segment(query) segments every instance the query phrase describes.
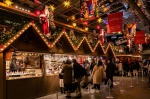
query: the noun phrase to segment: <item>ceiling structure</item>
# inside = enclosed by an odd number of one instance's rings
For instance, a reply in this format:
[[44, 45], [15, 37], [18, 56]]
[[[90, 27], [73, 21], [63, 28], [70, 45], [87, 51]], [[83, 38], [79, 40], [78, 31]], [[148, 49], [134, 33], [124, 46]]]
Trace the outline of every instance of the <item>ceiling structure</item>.
[[[98, 32], [100, 31], [96, 29], [96, 26], [100, 26], [100, 28], [106, 29], [107, 22], [107, 18], [108, 14], [122, 11], [123, 13], [123, 25], [136, 22], [137, 24], [137, 29], [140, 30], [144, 30], [147, 32], [145, 33], [150, 33], [150, 0], [98, 0], [98, 11], [99, 17], [101, 17], [103, 21], [100, 23], [97, 22], [97, 18], [93, 19], [88, 21], [88, 24], [89, 32], [93, 32], [94, 31]], [[17, 5], [20, 7], [24, 7], [24, 9], [28, 9], [29, 11], [34, 13], [37, 10], [41, 10], [43, 9], [45, 5], [54, 5], [55, 8], [54, 13], [54, 20], [60, 22], [67, 24], [72, 25], [72, 21], [70, 17], [75, 16], [75, 22], [77, 23], [77, 27], [81, 28], [83, 29], [85, 24], [82, 23], [84, 22], [79, 21], [80, 17], [80, 0], [70, 0], [71, 4], [69, 7], [65, 7], [63, 3], [66, 0], [12, 0], [13, 4], [13, 5]], [[5, 20], [7, 18], [4, 18], [10, 16], [11, 20], [16, 19], [20, 20], [21, 21], [25, 19], [23, 18], [17, 17], [13, 15], [9, 15], [1, 11], [0, 18]], [[5, 24], [1, 24], [0, 27], [6, 27]], [[108, 10], [104, 11], [105, 7]], [[139, 4], [139, 1], [141, 5], [137, 5]], [[0, 22], [1, 23], [6, 23], [4, 22]], [[26, 17], [25, 15], [24, 17]], [[6, 17], [3, 17], [4, 16]]]

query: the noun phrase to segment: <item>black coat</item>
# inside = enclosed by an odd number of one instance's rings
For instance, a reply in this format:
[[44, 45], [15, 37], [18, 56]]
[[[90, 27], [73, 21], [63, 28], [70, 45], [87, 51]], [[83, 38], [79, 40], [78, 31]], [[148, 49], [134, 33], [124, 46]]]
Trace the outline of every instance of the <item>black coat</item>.
[[115, 69], [115, 65], [111, 62], [110, 61], [107, 65], [106, 70], [106, 77], [108, 78], [113, 77]]
[[84, 68], [78, 63], [74, 63], [73, 65], [74, 73], [74, 78], [80, 78], [86, 75], [86, 72]]

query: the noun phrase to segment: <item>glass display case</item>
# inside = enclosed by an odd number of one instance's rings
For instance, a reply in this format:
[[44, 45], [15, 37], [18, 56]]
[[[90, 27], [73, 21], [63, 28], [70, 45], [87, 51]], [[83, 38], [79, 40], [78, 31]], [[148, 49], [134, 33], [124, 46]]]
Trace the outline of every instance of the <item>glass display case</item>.
[[23, 52], [13, 52], [8, 56], [6, 58], [6, 78], [7, 80], [14, 79], [30, 78], [33, 77], [41, 77], [43, 75], [42, 70], [42, 54], [35, 53]]
[[48, 54], [44, 55], [45, 68], [46, 74], [47, 75], [55, 75], [60, 73], [63, 67], [64, 62], [69, 58], [72, 59], [73, 57], [73, 55], [69, 55], [57, 54]]

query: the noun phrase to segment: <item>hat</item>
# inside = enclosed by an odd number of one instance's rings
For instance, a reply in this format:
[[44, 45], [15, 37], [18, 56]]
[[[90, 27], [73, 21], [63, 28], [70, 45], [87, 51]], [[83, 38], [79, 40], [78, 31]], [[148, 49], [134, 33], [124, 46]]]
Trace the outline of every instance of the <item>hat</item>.
[[65, 63], [66, 64], [71, 64], [73, 62], [69, 59], [67, 59]]
[[76, 59], [72, 59], [72, 62], [75, 63], [78, 61]]

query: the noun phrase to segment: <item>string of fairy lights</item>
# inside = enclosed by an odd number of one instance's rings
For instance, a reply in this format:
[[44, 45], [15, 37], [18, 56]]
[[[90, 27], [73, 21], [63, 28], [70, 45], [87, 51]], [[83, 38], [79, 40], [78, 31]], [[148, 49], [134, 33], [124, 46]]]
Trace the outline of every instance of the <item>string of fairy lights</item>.
[[[88, 46], [90, 49], [92, 53], [96, 50], [96, 47], [92, 48], [88, 41], [88, 40], [85, 35], [83, 38], [77, 46], [74, 46], [74, 45], [70, 38], [66, 32], [65, 29], [62, 31], [53, 43], [49, 43], [47, 39], [45, 37], [41, 32], [39, 28], [37, 27], [35, 23], [31, 22], [30, 22], [24, 26], [21, 30], [16, 33], [17, 34], [13, 36], [15, 37], [13, 37], [9, 40], [7, 40], [9, 41], [5, 43], [4, 42], [3, 47], [0, 48], [0, 52], [3, 52], [7, 47], [11, 45], [12, 41], [13, 42], [22, 34], [31, 26], [33, 27], [45, 43], [50, 49], [53, 48], [60, 38], [64, 35], [68, 40], [68, 41], [74, 50], [75, 51], [76, 51], [80, 48], [81, 44], [85, 41], [88, 45]], [[110, 45], [108, 46], [105, 52], [102, 46], [100, 41], [98, 41], [97, 45], [96, 43], [97, 48], [99, 43], [101, 47], [105, 54], [107, 53], [108, 49], [108, 47], [112, 46]]]
[[[109, 45], [105, 48], [107, 49], [105, 51], [100, 41], [97, 42], [94, 48], [92, 48], [86, 36], [85, 35], [81, 41], [80, 41], [78, 45], [74, 45], [74, 43], [73, 43], [68, 35], [65, 30], [62, 31], [54, 41], [53, 43], [52, 41], [52, 43], [47, 40], [41, 32], [39, 28], [32, 22], [31, 22], [27, 24], [19, 31], [18, 33], [9, 40], [5, 43], [4, 43], [2, 47], [0, 47], [0, 50], [1, 52], [5, 49], [15, 40], [31, 26], [33, 26], [33, 27], [37, 32], [45, 43], [50, 49], [53, 48], [60, 38], [64, 35], [68, 40], [70, 44], [74, 50], [75, 51], [79, 50], [79, 49], [81, 45], [85, 41], [93, 54], [94, 50], [95, 51], [98, 46], [99, 43], [101, 47], [103, 52], [104, 52], [105, 55], [110, 47], [110, 49], [111, 49], [114, 56], [115, 56], [115, 54], [113, 50], [113, 48], [111, 44], [107, 44]], [[69, 7], [70, 5], [70, 0], [65, 0], [63, 4], [64, 4], [65, 7]], [[11, 6], [13, 3], [12, 4], [11, 0], [5, 0], [5, 4], [9, 6]], [[28, 12], [29, 12], [31, 11], [17, 6], [14, 7]], [[98, 17], [97, 22], [101, 23], [99, 22], [102, 22], [102, 20], [103, 19], [99, 18]], [[77, 23], [73, 22], [73, 27], [76, 27]], [[85, 31], [88, 31], [88, 27], [85, 27]], [[74, 18], [76, 17], [72, 16], [72, 20], [76, 19]], [[55, 9], [54, 7], [53, 5], [53, 9]]]

